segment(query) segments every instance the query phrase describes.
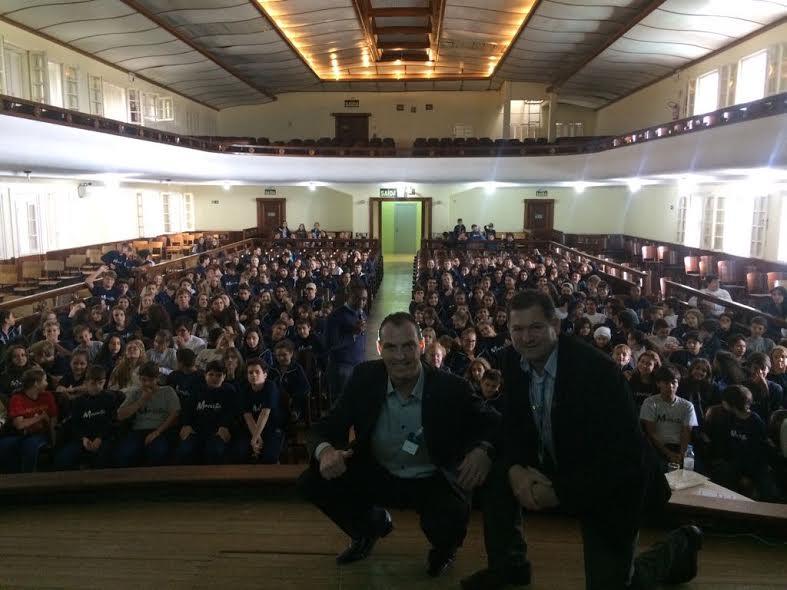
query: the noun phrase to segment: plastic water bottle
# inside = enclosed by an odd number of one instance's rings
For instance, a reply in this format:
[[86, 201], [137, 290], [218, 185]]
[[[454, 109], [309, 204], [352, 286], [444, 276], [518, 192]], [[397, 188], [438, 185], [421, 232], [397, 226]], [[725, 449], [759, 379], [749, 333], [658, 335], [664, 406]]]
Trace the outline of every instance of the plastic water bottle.
[[683, 469], [686, 471], [694, 471], [695, 458], [692, 445], [688, 445], [684, 458], [683, 465]]

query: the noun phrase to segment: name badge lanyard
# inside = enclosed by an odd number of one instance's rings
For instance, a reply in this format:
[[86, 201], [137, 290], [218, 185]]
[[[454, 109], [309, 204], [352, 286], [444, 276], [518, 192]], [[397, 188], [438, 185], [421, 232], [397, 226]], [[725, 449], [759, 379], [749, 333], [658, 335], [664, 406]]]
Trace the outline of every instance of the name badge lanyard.
[[545, 382], [546, 375], [539, 385], [535, 383], [531, 375], [531, 391], [534, 385], [539, 388], [539, 403], [532, 403], [531, 406], [533, 413], [534, 421], [539, 434], [538, 441], [538, 452], [539, 462], [543, 464], [544, 454], [545, 448], [544, 435], [546, 415], [545, 406]]
[[416, 433], [410, 432], [408, 435], [402, 446], [402, 450], [410, 455], [415, 456], [419, 450], [420, 446], [423, 442], [423, 427], [420, 427]]

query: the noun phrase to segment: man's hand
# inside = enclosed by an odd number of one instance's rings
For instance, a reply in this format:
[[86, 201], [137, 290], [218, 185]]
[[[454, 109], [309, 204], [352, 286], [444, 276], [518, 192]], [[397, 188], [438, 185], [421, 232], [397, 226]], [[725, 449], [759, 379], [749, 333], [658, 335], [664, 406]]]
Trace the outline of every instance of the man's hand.
[[82, 437], [82, 443], [83, 449], [87, 451], [91, 451], [92, 449], [91, 447], [91, 443], [90, 439], [86, 437]]
[[218, 429], [216, 433], [219, 438], [225, 443], [229, 442], [230, 438], [230, 433], [227, 427], [222, 426]]
[[344, 474], [347, 468], [346, 464], [346, 460], [353, 456], [353, 450], [338, 450], [332, 447], [328, 447], [323, 450], [319, 456], [319, 467], [320, 473], [324, 479], [329, 480], [337, 478]]
[[559, 503], [550, 480], [534, 468], [528, 468], [518, 465], [513, 465], [509, 471], [509, 479], [513, 493], [522, 506], [531, 511], [536, 511], [546, 508], [557, 506]]
[[186, 425], [181, 428], [179, 435], [181, 440], [185, 440], [194, 433], [194, 431], [192, 427], [188, 425]]
[[144, 446], [148, 446], [159, 437], [160, 433], [158, 431], [154, 430], [147, 434], [144, 440]]
[[465, 457], [459, 467], [459, 471], [458, 482], [461, 487], [467, 490], [471, 490], [482, 484], [486, 478], [491, 467], [491, 460], [484, 449], [479, 447], [470, 451]]

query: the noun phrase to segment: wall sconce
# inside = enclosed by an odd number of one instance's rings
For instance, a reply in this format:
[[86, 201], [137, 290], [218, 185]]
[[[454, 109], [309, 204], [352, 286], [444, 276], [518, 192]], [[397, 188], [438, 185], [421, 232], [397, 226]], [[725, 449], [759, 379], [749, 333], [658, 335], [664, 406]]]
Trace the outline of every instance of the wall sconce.
[[443, 201], [442, 200], [438, 200], [433, 203], [435, 206], [439, 205], [443, 205]]
[[361, 200], [354, 202], [358, 205], [363, 205], [367, 203], [367, 201], [365, 200]]

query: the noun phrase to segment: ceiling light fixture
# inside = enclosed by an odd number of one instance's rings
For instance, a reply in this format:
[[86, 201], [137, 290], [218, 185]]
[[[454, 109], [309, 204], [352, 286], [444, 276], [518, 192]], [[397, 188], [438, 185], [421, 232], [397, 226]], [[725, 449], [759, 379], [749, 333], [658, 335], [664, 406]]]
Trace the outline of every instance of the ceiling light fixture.
[[638, 178], [632, 178], [627, 181], [628, 188], [631, 194], [636, 193], [642, 188], [643, 184], [642, 180]]
[[576, 193], [579, 194], [583, 194], [588, 186], [588, 184], [580, 181], [581, 182], [577, 182], [573, 183], [573, 187]]

